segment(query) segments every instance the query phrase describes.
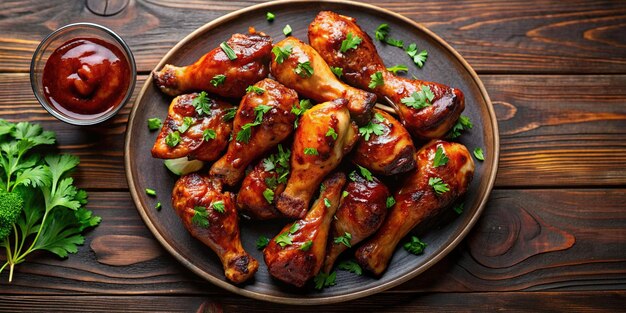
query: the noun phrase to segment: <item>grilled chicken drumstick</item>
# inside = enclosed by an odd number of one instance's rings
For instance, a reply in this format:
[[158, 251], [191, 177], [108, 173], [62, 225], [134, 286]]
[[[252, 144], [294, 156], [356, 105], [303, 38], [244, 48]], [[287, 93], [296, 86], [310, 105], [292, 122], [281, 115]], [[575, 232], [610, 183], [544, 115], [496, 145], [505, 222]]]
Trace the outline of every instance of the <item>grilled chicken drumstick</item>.
[[293, 130], [296, 115], [291, 112], [292, 108], [299, 100], [296, 92], [271, 79], [264, 79], [253, 86], [257, 89], [252, 89], [242, 99], [233, 122], [233, 139], [229, 144], [226, 154], [212, 165], [210, 174], [223, 180], [225, 184], [232, 186], [238, 183], [244, 176], [246, 167], [252, 162], [273, 148], [280, 142], [290, 135]]
[[376, 96], [371, 93], [349, 86], [338, 80], [326, 63], [312, 47], [293, 37], [288, 37], [275, 45], [272, 51], [274, 56], [271, 63], [271, 73], [278, 81], [295, 90], [304, 97], [312, 99], [318, 102], [324, 102], [344, 98], [348, 100], [348, 108], [354, 120], [360, 124], [368, 122], [371, 115], [371, 109], [376, 101]]
[[286, 216], [292, 218], [300, 218], [304, 217], [309, 207], [309, 203], [314, 194], [318, 189], [322, 181], [341, 161], [344, 156], [352, 149], [358, 138], [356, 125], [350, 120], [350, 116], [345, 98], [319, 104], [304, 113], [300, 119], [298, 127], [295, 132], [291, 156], [291, 172], [286, 188], [278, 198], [275, 207]]
[[192, 236], [198, 239], [214, 251], [222, 262], [226, 278], [235, 283], [241, 283], [252, 277], [258, 269], [258, 261], [244, 250], [241, 243], [238, 221], [238, 216], [234, 203], [234, 195], [228, 192], [222, 192], [221, 182], [199, 174], [193, 173], [181, 177], [175, 184], [172, 194], [172, 201], [173, 207], [183, 222], [186, 229], [190, 232]]
[[190, 158], [205, 161], [213, 161], [219, 158], [222, 152], [227, 146], [232, 127], [231, 123], [225, 120], [225, 115], [235, 107], [223, 101], [208, 98], [204, 92], [200, 94], [189, 94], [176, 97], [172, 100], [167, 117], [152, 149], [152, 156], [156, 158], [173, 159], [186, 156]]
[[[360, 265], [378, 276], [384, 272], [399, 241], [415, 227], [427, 218], [435, 215], [450, 205], [466, 192], [473, 177], [474, 169], [474, 163], [466, 147], [460, 144], [436, 140], [430, 142], [417, 152], [417, 168], [407, 179], [401, 189], [396, 192], [394, 196], [396, 203], [390, 210], [384, 223], [374, 236], [364, 243], [356, 252], [356, 258]], [[443, 154], [436, 158], [437, 150], [441, 150]]]
[[389, 190], [376, 177], [366, 178], [359, 175], [355, 171], [350, 174], [350, 181], [346, 186], [339, 207], [336, 212], [331, 227], [330, 238], [333, 239], [349, 234], [348, 246], [342, 242], [330, 241], [323, 267], [324, 272], [329, 273], [332, 269], [333, 265], [340, 254], [350, 247], [355, 245], [373, 234], [382, 224], [387, 213], [387, 199], [390, 195]]
[[284, 227], [282, 231], [274, 238], [270, 242], [264, 251], [264, 258], [270, 274], [280, 280], [301, 288], [307, 281], [315, 276], [320, 271], [326, 252], [326, 248], [331, 220], [339, 204], [343, 186], [346, 180], [344, 173], [335, 173], [324, 181], [325, 189], [321, 192], [320, 196], [304, 219], [299, 220]]
[[[362, 135], [359, 140], [353, 153], [353, 161], [358, 164], [378, 174], [385, 175], [391, 175], [406, 172], [414, 169], [415, 165], [414, 155], [416, 151], [410, 135], [401, 123], [384, 111], [376, 109], [374, 116], [368, 125], [364, 128], [361, 128]], [[370, 131], [364, 131], [366, 129]]]
[[[412, 135], [423, 139], [442, 138], [455, 123], [464, 109], [464, 95], [460, 90], [436, 83], [409, 79], [397, 76], [387, 70], [370, 37], [356, 24], [355, 19], [332, 12], [322, 10], [309, 26], [308, 35], [310, 44], [330, 66], [343, 68], [343, 76], [349, 84], [376, 93], [379, 98], [388, 97], [399, 110], [399, 114], [403, 123]], [[349, 36], [353, 43], [359, 41], [359, 43], [351, 46], [342, 44]]]
[[179, 67], [167, 64], [159, 72], [153, 72], [154, 81], [163, 93], [174, 96], [190, 91], [198, 91], [202, 90], [228, 98], [238, 98], [243, 96], [247, 87], [266, 77], [269, 71], [268, 66], [271, 55], [272, 42], [270, 37], [260, 34], [234, 34], [229, 40], [206, 54], [189, 66]]

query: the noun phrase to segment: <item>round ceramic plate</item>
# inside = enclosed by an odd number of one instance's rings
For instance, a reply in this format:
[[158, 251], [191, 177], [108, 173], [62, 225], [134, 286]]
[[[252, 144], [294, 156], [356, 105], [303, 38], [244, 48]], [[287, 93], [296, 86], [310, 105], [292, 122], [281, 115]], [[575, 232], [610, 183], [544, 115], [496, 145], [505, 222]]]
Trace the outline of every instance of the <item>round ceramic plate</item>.
[[[477, 147], [485, 149], [485, 162], [476, 162], [475, 176], [465, 200], [465, 212], [419, 233], [421, 239], [428, 244], [424, 254], [417, 256], [409, 254], [399, 246], [386, 272], [379, 279], [366, 275], [360, 276], [344, 271], [337, 271], [336, 285], [318, 291], [310, 284], [305, 288], [297, 289], [271, 278], [263, 261], [262, 252], [256, 249], [255, 240], [262, 235], [272, 238], [286, 224], [286, 220], [259, 222], [241, 220], [240, 224], [243, 245], [261, 264], [253, 280], [240, 285], [233, 285], [225, 279], [222, 267], [216, 255], [199, 241], [190, 236], [171, 207], [170, 198], [172, 188], [177, 178], [163, 166], [163, 161], [151, 157], [150, 150], [158, 132], [149, 132], [146, 119], [153, 117], [165, 118], [172, 98], [161, 93], [150, 78], [145, 83], [133, 108], [128, 125], [125, 147], [125, 165], [131, 194], [141, 216], [154, 235], [168, 251], [184, 265], [200, 276], [223, 288], [245, 296], [268, 301], [296, 304], [325, 304], [353, 299], [373, 294], [400, 284], [420, 274], [444, 257], [462, 240], [479, 217], [494, 183], [496, 174], [499, 148], [497, 126], [494, 111], [483, 85], [473, 70], [461, 56], [440, 38], [422, 26], [400, 15], [370, 5], [344, 1], [281, 1], [261, 4], [231, 13], [208, 23], [183, 39], [161, 60], [156, 69], [162, 68], [165, 64], [188, 65], [236, 33], [247, 33], [250, 26], [271, 36], [276, 42], [285, 38], [282, 32], [284, 25], [291, 25], [295, 37], [307, 41], [308, 25], [319, 11], [328, 10], [356, 18], [359, 25], [373, 38], [375, 29], [384, 22], [390, 26], [390, 36], [404, 41], [406, 45], [415, 42], [419, 48], [428, 50], [428, 60], [422, 69], [417, 68], [403, 49], [374, 42], [386, 65], [405, 64], [410, 68], [409, 74], [424, 80], [439, 82], [462, 90], [466, 97], [466, 108], [463, 114], [469, 117], [474, 125], [473, 129], [461, 136], [460, 141], [471, 150]], [[157, 199], [147, 196], [144, 188], [154, 188], [158, 194]], [[276, 16], [274, 23], [266, 21], [266, 12], [273, 12]], [[163, 209], [158, 211], [153, 208], [157, 200], [163, 203]]]

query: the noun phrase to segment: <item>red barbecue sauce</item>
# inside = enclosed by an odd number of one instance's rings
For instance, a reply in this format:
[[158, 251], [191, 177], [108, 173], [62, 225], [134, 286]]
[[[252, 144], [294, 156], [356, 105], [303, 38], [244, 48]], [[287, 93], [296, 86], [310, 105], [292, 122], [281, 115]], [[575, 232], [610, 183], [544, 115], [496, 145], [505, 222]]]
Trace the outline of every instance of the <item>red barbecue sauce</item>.
[[54, 51], [47, 60], [42, 76], [45, 97], [58, 111], [75, 118], [92, 118], [96, 115], [101, 115], [113, 109], [123, 101], [130, 83], [130, 71], [128, 61], [120, 49], [108, 42], [95, 38], [75, 38], [65, 43]]

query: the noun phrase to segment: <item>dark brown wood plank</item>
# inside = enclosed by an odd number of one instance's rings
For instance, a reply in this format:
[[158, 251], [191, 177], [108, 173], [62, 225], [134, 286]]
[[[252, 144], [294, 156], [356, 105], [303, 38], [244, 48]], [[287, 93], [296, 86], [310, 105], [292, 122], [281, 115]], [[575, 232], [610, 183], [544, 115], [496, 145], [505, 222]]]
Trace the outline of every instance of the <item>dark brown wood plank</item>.
[[[465, 241], [452, 253], [425, 273], [391, 291], [397, 292], [459, 292], [482, 291], [486, 292], [519, 291], [612, 290], [626, 288], [626, 189], [592, 190], [497, 190], [493, 192], [483, 216]], [[187, 294], [220, 295], [226, 292], [190, 273], [164, 250], [141, 221], [127, 192], [90, 192], [90, 208], [104, 219], [102, 224], [87, 235], [86, 245], [65, 261], [46, 254], [39, 255], [18, 266], [13, 283], [8, 285], [6, 272], [0, 275], [0, 294], [12, 295], [86, 293], [129, 295], [134, 294], [154, 295]], [[164, 200], [164, 210], [172, 209]]]
[[232, 295], [206, 297], [102, 296], [0, 296], [0, 312], [130, 312], [264, 312], [346, 312], [347, 308], [352, 312], [517, 312], [615, 312], [617, 308], [626, 306], [626, 291], [610, 291], [608, 292], [518, 292], [494, 294], [490, 293], [412, 294], [381, 294], [340, 304], [307, 307], [267, 303]]
[[[587, 0], [565, 1], [435, 1], [403, 2], [378, 0], [366, 2], [397, 12], [423, 24], [442, 37], [458, 50], [479, 72], [518, 73], [626, 73], [626, 36], [626, 3], [622, 1], [597, 1]], [[31, 57], [39, 41], [56, 28], [73, 22], [88, 21], [102, 24], [121, 34], [131, 46], [137, 60], [139, 71], [150, 71], [168, 50], [191, 31], [216, 18], [234, 10], [247, 7], [262, 1], [138, 1], [130, 1], [130, 5], [119, 14], [107, 17], [95, 15], [85, 7], [85, 1], [3, 1], [0, 6], [0, 72], [27, 72]], [[280, 25], [280, 15], [275, 23]]]
[[[500, 128], [501, 156], [496, 186], [501, 187], [626, 185], [626, 100], [626, 75], [589, 75], [579, 76], [549, 75], [541, 76], [519, 75], [481, 75], [494, 104]], [[27, 120], [40, 123], [46, 128], [57, 131], [61, 150], [80, 155], [82, 161], [77, 177], [82, 188], [127, 188], [123, 162], [123, 141], [130, 105], [123, 109], [120, 114], [107, 124], [97, 127], [76, 127], [59, 122], [41, 108], [32, 94], [28, 74], [0, 74], [0, 118], [16, 121]], [[140, 76], [135, 93], [141, 88], [146, 76]]]

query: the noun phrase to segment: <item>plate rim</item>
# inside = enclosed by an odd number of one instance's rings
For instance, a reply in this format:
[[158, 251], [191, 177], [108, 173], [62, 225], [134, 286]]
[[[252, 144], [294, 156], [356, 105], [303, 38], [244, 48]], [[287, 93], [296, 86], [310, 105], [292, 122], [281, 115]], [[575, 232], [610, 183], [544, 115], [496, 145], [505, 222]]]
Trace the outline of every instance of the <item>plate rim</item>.
[[494, 148], [492, 166], [487, 170], [490, 170], [484, 196], [479, 197], [478, 207], [468, 222], [463, 226], [458, 235], [448, 245], [419, 267], [404, 274], [395, 279], [371, 288], [347, 294], [315, 298], [299, 297], [286, 297], [270, 295], [244, 289], [209, 274], [185, 258], [162, 236], [150, 219], [141, 203], [130, 169], [130, 140], [133, 129], [133, 124], [139, 103], [146, 91], [153, 83], [152, 74], [149, 75], [133, 104], [127, 124], [124, 145], [124, 168], [129, 189], [134, 204], [142, 219], [153, 235], [166, 250], [179, 262], [197, 275], [217, 286], [233, 293], [255, 299], [284, 304], [301, 305], [316, 305], [337, 303], [356, 299], [379, 293], [399, 285], [421, 274], [438, 262], [456, 248], [460, 242], [464, 239], [480, 217], [492, 192], [498, 170], [500, 149], [498, 124], [493, 105], [482, 81], [468, 62], [450, 45], [440, 37], [421, 24], [398, 13], [374, 5], [347, 0], [278, 0], [258, 4], [230, 12], [203, 25], [190, 33], [182, 39], [163, 56], [153, 70], [163, 67], [166, 59], [170, 58], [180, 48], [195, 38], [197, 34], [206, 32], [245, 13], [282, 4], [307, 3], [331, 3], [363, 8], [392, 16], [407, 23], [426, 34], [454, 56], [472, 78], [485, 102], [488, 115], [493, 133], [490, 137]]

